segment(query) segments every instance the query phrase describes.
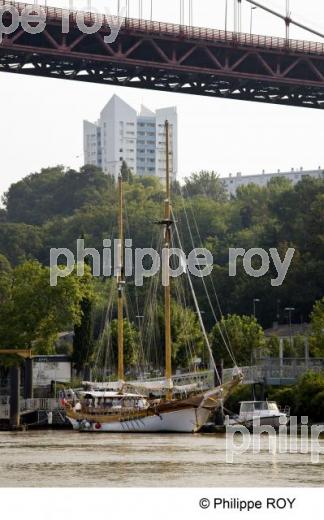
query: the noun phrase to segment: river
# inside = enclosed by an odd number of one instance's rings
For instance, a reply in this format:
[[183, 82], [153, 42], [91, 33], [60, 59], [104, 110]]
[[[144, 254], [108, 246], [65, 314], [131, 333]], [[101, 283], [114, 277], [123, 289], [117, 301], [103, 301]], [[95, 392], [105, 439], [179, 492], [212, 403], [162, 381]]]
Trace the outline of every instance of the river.
[[[181, 435], [115, 434], [82, 434], [69, 431], [30, 431], [15, 433], [0, 432], [0, 487], [119, 487], [123, 486], [134, 487], [168, 486], [177, 487], [207, 487], [320, 486], [324, 486], [324, 455], [320, 455], [318, 464], [312, 464], [310, 453], [269, 453], [267, 436], [262, 436], [260, 453], [254, 454], [251, 448], [244, 453], [235, 455], [233, 464], [226, 462], [226, 447], [230, 438], [220, 434]], [[324, 440], [320, 440], [320, 449], [324, 454]]]

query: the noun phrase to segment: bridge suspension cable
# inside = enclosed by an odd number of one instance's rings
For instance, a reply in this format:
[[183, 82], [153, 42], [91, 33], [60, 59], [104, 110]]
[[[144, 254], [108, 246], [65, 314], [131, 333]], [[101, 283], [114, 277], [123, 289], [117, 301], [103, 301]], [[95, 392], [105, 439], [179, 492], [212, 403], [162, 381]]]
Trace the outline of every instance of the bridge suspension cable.
[[193, 24], [193, 0], [189, 0], [189, 26], [192, 26]]
[[[324, 38], [324, 34], [291, 18], [290, 5], [290, 1], [286, 0], [286, 14], [284, 15], [278, 12], [271, 8], [264, 5], [257, 1], [253, 0], [245, 0], [249, 3], [266, 11], [275, 16], [285, 21], [286, 27], [286, 39], [289, 40], [289, 33], [290, 23], [317, 36]], [[241, 0], [234, 0], [240, 3], [241, 3]]]
[[184, 0], [180, 0], [180, 25], [184, 25], [185, 11], [185, 7]]

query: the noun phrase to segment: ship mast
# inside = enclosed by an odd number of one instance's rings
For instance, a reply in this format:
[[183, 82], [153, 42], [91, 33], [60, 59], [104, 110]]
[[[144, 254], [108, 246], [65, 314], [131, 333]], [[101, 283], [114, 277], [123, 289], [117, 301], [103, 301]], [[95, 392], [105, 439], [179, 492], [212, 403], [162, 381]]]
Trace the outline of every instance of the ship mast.
[[168, 250], [167, 259], [164, 276], [165, 282], [164, 294], [165, 316], [165, 375], [168, 388], [166, 398], [168, 399], [172, 399], [172, 353], [171, 330], [171, 296], [169, 256], [169, 252], [171, 245], [171, 227], [172, 223], [171, 216], [171, 205], [170, 174], [169, 151], [169, 122], [165, 120], [166, 149], [165, 147], [166, 155], [166, 196], [164, 214], [164, 224], [165, 228], [164, 241], [164, 249]]
[[122, 176], [119, 174], [118, 181], [119, 207], [118, 223], [119, 231], [119, 253], [118, 257], [119, 261], [119, 270], [117, 278], [118, 300], [118, 379], [120, 382], [124, 381], [124, 325], [123, 321], [124, 299], [124, 289], [125, 285], [124, 274], [124, 234], [123, 211], [123, 185]]

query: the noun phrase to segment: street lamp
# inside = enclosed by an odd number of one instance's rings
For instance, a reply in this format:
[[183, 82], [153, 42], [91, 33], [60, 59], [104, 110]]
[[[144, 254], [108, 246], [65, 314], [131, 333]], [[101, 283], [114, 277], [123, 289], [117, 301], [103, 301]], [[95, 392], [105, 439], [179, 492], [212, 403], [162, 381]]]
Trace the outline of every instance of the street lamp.
[[253, 316], [256, 317], [256, 304], [259, 303], [260, 303], [260, 299], [254, 298], [253, 301]]
[[280, 315], [280, 306], [281, 300], [279, 299], [277, 299], [277, 310], [276, 308], [277, 312], [276, 316], [277, 320], [277, 321], [279, 325]]
[[136, 318], [138, 321], [138, 328], [141, 338], [142, 336], [144, 320], [145, 316], [143, 315], [137, 315]]
[[251, 7], [251, 11], [250, 24], [250, 35], [252, 35], [252, 31], [253, 17], [253, 11], [258, 8], [256, 6], [252, 6], [254, 7]]
[[291, 307], [286, 307], [285, 310], [287, 313], [288, 311], [289, 319], [290, 339], [290, 343], [292, 347], [292, 314], [295, 310], [295, 308]]

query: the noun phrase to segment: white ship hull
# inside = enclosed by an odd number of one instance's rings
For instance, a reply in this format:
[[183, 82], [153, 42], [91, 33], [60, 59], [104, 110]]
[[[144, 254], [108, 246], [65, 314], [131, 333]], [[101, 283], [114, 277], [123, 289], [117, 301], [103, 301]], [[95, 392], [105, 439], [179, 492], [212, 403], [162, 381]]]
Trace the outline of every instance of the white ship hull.
[[147, 416], [139, 419], [118, 421], [114, 422], [98, 423], [91, 423], [85, 420], [81, 421], [68, 417], [75, 431], [104, 433], [106, 432], [125, 433], [131, 432], [134, 433], [155, 433], [162, 432], [194, 433], [199, 431], [207, 422], [211, 412], [210, 410], [203, 408], [195, 408], [193, 407], [180, 410], [167, 412], [156, 415]]

